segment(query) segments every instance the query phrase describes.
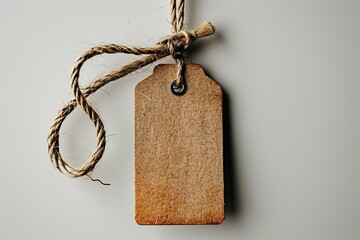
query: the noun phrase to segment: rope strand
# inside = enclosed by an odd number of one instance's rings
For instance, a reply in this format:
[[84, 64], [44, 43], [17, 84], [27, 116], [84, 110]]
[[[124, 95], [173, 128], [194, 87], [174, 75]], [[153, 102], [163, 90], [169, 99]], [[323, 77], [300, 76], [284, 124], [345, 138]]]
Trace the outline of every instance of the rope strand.
[[[178, 2], [175, 0], [171, 0], [170, 3], [171, 13], [172, 31], [173, 33], [177, 33], [181, 32], [183, 28], [184, 18], [184, 0], [179, 0]], [[175, 83], [175, 87], [179, 89], [180, 87], [181, 89], [181, 84], [184, 84], [184, 77], [185, 63], [183, 54], [182, 53], [177, 55], [173, 55], [173, 57], [177, 65], [177, 71]]]

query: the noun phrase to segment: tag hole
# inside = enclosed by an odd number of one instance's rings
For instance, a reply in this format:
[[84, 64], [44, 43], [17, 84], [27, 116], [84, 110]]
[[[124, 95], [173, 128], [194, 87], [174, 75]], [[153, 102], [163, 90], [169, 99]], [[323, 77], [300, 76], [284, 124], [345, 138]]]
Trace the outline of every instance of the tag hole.
[[180, 84], [177, 88], [176, 84], [176, 80], [174, 81], [173, 81], [170, 87], [171, 92], [176, 96], [181, 96], [185, 94], [186, 90], [186, 84], [184, 82], [180, 82]]

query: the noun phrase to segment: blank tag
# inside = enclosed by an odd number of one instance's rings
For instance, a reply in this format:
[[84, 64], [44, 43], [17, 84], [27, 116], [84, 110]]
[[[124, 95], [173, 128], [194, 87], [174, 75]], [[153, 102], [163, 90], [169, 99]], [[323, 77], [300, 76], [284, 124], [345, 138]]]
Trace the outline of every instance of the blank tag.
[[205, 75], [204, 71], [200, 65], [188, 64], [185, 71], [186, 91], [183, 96], [175, 96], [169, 88], [175, 79], [177, 69], [176, 65], [158, 65], [154, 70], [153, 74], [138, 84], [135, 89], [135, 218], [138, 224], [150, 225], [157, 224], [220, 224], [224, 218], [223, 148], [222, 105], [222, 91], [220, 85]]

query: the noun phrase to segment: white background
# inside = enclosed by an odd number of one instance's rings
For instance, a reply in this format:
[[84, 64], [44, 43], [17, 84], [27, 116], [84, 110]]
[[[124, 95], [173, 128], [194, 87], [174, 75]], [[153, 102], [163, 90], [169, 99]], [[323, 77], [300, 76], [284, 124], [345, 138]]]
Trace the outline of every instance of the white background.
[[[360, 240], [360, 93], [360, 2], [355, 0], [245, 0], [235, 1], [195, 0], [186, 2], [186, 27], [191, 29], [207, 19], [212, 21], [218, 30], [215, 36], [197, 41], [188, 55], [191, 61], [202, 64], [209, 75], [221, 84], [228, 98], [226, 109], [226, 204], [226, 221], [220, 226], [138, 226], [134, 220], [134, 86], [153, 71], [154, 64], [130, 76], [110, 84], [89, 99], [96, 106], [106, 125], [108, 142], [105, 154], [93, 175], [112, 184], [109, 188], [85, 179], [69, 179], [58, 172], [51, 164], [48, 157], [46, 139], [49, 127], [58, 110], [71, 98], [69, 78], [73, 63], [83, 51], [98, 44], [111, 43], [151, 46], [160, 38], [170, 33], [168, 0], [112, 0], [96, 1], [0, 0], [0, 54], [1, 91], [0, 96], [1, 118], [0, 123], [1, 169], [0, 192], [0, 239], [186, 239], [307, 240]], [[95, 131], [84, 114], [77, 110], [65, 121], [61, 137], [61, 149], [66, 160], [77, 167], [88, 158], [95, 145]], [[132, 56], [115, 55], [98, 57], [86, 64], [80, 78], [83, 86], [95, 78], [136, 58]], [[162, 62], [172, 63], [173, 59], [169, 58]]]

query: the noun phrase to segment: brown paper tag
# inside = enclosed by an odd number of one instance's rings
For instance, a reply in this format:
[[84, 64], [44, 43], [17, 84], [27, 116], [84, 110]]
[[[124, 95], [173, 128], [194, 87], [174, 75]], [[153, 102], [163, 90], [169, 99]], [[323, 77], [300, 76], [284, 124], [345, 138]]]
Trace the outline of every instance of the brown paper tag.
[[187, 91], [183, 96], [175, 96], [169, 89], [176, 76], [176, 65], [160, 65], [155, 68], [153, 74], [138, 84], [135, 89], [135, 218], [138, 224], [220, 224], [224, 218], [223, 148], [222, 105], [222, 91], [220, 85], [205, 75], [201, 65], [187, 64], [185, 72]]

